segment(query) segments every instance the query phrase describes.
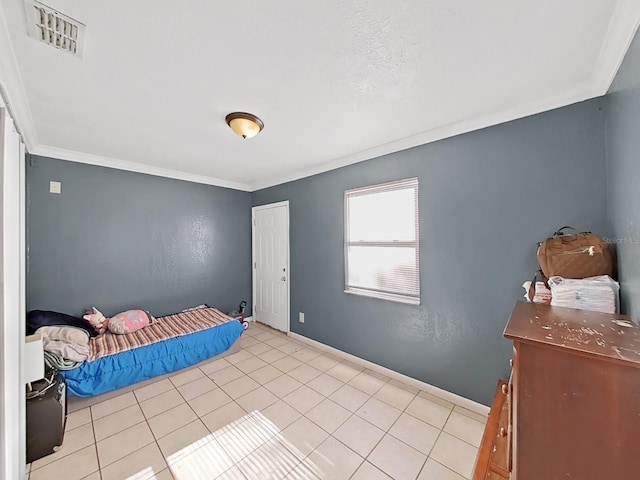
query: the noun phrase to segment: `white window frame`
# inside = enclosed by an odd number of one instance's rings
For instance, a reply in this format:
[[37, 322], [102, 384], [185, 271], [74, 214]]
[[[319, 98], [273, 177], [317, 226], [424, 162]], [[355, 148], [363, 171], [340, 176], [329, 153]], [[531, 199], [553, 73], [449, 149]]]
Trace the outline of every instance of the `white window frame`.
[[[418, 177], [414, 177], [401, 180], [347, 190], [344, 194], [344, 235], [345, 293], [415, 305], [420, 305], [420, 274], [419, 251], [419, 213], [418, 209], [419, 189]], [[372, 194], [395, 190], [410, 189], [415, 189], [415, 241], [393, 241], [389, 242], [371, 241], [350, 241], [349, 198], [360, 195]], [[415, 263], [418, 275], [417, 296], [408, 295], [390, 291], [384, 291], [375, 289], [361, 288], [349, 285], [349, 246], [402, 247], [410, 247], [415, 248]]]

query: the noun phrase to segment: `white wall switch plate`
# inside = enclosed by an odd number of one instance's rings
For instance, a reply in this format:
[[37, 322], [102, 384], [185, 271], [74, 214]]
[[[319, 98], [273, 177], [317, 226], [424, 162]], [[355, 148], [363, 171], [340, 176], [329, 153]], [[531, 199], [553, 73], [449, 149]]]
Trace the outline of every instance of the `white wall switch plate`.
[[299, 321], [300, 323], [304, 323], [305, 321], [305, 314], [303, 312], [299, 312]]
[[61, 192], [61, 182], [55, 181], [50, 181], [50, 193], [60, 194]]

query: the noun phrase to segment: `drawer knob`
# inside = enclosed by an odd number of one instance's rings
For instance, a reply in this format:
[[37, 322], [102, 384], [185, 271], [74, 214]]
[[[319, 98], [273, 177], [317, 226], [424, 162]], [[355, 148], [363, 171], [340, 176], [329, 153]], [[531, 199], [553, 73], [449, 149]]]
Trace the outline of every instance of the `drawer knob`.
[[505, 437], [507, 436], [507, 430], [503, 427], [501, 427], [500, 430], [500, 436]]
[[507, 384], [503, 384], [501, 388], [502, 393], [506, 395], [508, 392], [508, 386]]

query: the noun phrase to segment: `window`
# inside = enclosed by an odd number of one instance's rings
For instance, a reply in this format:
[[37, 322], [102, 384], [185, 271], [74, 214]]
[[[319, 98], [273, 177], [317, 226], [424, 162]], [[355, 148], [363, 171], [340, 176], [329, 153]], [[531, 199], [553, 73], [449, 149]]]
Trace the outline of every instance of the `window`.
[[419, 263], [418, 178], [412, 178], [394, 182], [345, 191], [345, 292], [401, 302], [415, 304], [420, 304]]

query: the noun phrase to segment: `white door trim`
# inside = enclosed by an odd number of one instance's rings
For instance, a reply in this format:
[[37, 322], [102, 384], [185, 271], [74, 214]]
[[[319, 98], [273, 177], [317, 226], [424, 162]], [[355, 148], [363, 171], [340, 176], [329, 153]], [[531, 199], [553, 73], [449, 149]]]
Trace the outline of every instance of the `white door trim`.
[[290, 217], [289, 200], [252, 207], [251, 223], [252, 239], [252, 260], [251, 264], [252, 274], [252, 315], [254, 322], [256, 318], [256, 283], [255, 266], [256, 262], [255, 239], [255, 212], [261, 210], [279, 207], [286, 206], [287, 228], [287, 254], [286, 258], [287, 280], [287, 328], [286, 333], [290, 332], [290, 325], [291, 321], [290, 314], [290, 306], [291, 302], [290, 293], [291, 278], [290, 261]]

